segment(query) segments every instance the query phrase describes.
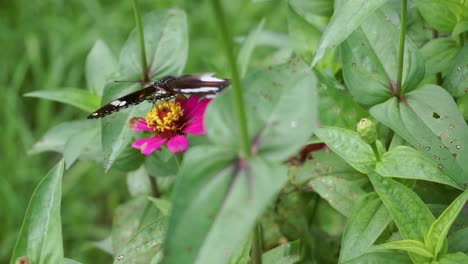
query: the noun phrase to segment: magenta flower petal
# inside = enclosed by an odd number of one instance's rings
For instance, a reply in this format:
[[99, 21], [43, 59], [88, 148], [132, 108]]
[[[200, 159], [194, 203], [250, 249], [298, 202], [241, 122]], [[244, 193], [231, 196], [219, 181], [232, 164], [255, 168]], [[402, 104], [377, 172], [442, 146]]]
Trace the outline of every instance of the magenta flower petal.
[[142, 154], [147, 155], [147, 156], [153, 154], [151, 153], [158, 149], [166, 142], [166, 138], [152, 137], [149, 138], [143, 138], [135, 141], [132, 145], [133, 149], [134, 148], [140, 149]]
[[184, 102], [180, 102], [184, 110], [184, 115], [186, 119], [186, 120], [190, 120], [197, 116], [203, 116], [206, 109], [206, 108], [211, 100], [209, 99], [201, 99], [197, 97], [193, 96]]
[[143, 118], [139, 118], [138, 121], [131, 125], [131, 129], [135, 131], [153, 131], [153, 129], [149, 127], [145, 119]]
[[187, 133], [195, 135], [199, 135], [206, 134], [206, 131], [204, 127], [204, 117], [202, 116], [196, 116], [195, 118], [191, 120], [192, 121], [188, 123], [183, 130], [184, 133]]
[[168, 149], [175, 154], [180, 152], [184, 152], [187, 150], [189, 142], [187, 138], [185, 136], [181, 135], [177, 135], [173, 137], [172, 137], [167, 144]]

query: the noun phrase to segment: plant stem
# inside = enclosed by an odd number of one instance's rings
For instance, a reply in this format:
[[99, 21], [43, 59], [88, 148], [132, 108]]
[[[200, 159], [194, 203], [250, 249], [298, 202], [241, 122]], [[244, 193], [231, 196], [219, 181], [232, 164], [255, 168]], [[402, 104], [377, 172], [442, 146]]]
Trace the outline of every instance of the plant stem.
[[242, 85], [237, 67], [236, 59], [235, 58], [232, 43], [232, 38], [228, 29], [223, 11], [219, 0], [212, 0], [212, 5], [214, 10], [215, 16], [221, 31], [223, 39], [225, 50], [227, 57], [231, 70], [234, 96], [233, 99], [235, 108], [236, 118], [238, 123], [238, 127], [240, 132], [240, 137], [242, 144], [242, 155], [245, 157], [251, 157], [251, 143], [248, 136], [247, 121], [244, 101], [242, 91], [243, 90]]
[[254, 227], [253, 232], [252, 250], [251, 255], [253, 264], [261, 264], [262, 262], [263, 245], [262, 244], [262, 234], [261, 225], [257, 223]]
[[142, 79], [145, 83], [149, 81], [148, 70], [146, 58], [145, 44], [144, 37], [144, 33], [140, 14], [139, 13], [137, 6], [137, 0], [133, 0], [133, 5], [135, 20], [136, 25], [139, 39], [141, 65], [142, 69], [142, 75], [143, 79]]
[[400, 96], [402, 92], [402, 85], [403, 65], [404, 61], [405, 39], [406, 35], [407, 13], [407, 0], [401, 0], [401, 16], [400, 35], [399, 46], [398, 57], [397, 88], [397, 95]]
[[374, 142], [370, 144], [371, 147], [373, 151], [377, 161], [380, 162], [381, 160], [380, 153], [379, 155], [378, 149], [376, 143], [377, 142]]
[[148, 176], [150, 184], [152, 195], [152, 196], [156, 198], [160, 197], [160, 194], [156, 179], [150, 175], [148, 173]]
[[180, 169], [182, 161], [182, 154], [175, 154], [174, 157], [178, 168]]

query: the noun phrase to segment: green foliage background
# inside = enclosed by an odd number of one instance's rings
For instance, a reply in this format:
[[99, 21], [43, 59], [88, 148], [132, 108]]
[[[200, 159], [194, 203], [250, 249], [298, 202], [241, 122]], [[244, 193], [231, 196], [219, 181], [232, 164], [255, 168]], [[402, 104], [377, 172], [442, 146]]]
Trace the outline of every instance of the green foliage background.
[[[131, 1], [80, 0], [64, 1], [56, 0], [34, 1], [19, 0], [15, 1], [3, 1], [0, 5], [0, 43], [3, 50], [0, 65], [0, 121], [0, 204], [0, 262], [5, 263], [9, 260], [31, 193], [41, 179], [61, 157], [49, 152], [38, 155], [28, 155], [28, 150], [48, 129], [66, 120], [85, 118], [83, 112], [69, 106], [35, 98], [22, 97], [25, 93], [38, 90], [56, 89], [65, 87], [82, 88], [86, 86], [84, 69], [86, 56], [97, 39], [103, 39], [117, 56], [135, 23]], [[114, 209], [129, 197], [124, 173], [112, 170], [102, 177], [102, 166], [92, 162], [80, 162], [70, 168], [63, 180], [62, 219], [65, 256], [85, 263], [107, 263], [112, 261], [112, 257], [96, 248], [90, 241], [99, 241], [109, 235]], [[166, 8], [181, 8], [187, 12], [190, 38], [189, 57], [185, 72], [207, 72], [215, 71], [221, 76], [226, 75], [226, 62], [209, 1], [157, 1], [139, 0], [139, 10], [156, 10]], [[252, 4], [250, 0], [225, 1], [224, 6], [232, 33], [240, 37], [246, 35], [265, 17], [264, 27], [279, 32], [287, 32], [285, 2], [276, 0]], [[253, 55], [252, 68], [261, 66], [270, 50], [267, 46]]]

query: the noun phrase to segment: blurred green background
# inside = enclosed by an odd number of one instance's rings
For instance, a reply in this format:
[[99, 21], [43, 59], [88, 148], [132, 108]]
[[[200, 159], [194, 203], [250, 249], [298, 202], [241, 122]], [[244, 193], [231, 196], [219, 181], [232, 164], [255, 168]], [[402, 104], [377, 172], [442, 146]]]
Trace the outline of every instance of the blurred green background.
[[[20, 0], [16, 1], [1, 1], [0, 6], [0, 41], [3, 52], [0, 56], [0, 121], [0, 200], [0, 263], [6, 263], [9, 259], [30, 197], [36, 185], [47, 172], [62, 156], [52, 153], [28, 155], [28, 150], [49, 129], [61, 122], [85, 118], [87, 114], [75, 108], [48, 101], [21, 96], [27, 92], [45, 89], [58, 89], [68, 87], [85, 88], [84, 64], [87, 54], [97, 39], [102, 39], [108, 44], [116, 56], [135, 24], [131, 1], [79, 0], [67, 1], [53, 0], [33, 1]], [[102, 165], [89, 162], [78, 162], [65, 172], [63, 184], [62, 211], [62, 223], [65, 257], [86, 263], [108, 263], [112, 261], [111, 256], [95, 247], [92, 241], [104, 240], [110, 233], [113, 210], [129, 197], [124, 173], [114, 170], [104, 175]], [[221, 76], [230, 76], [218, 29], [213, 19], [210, 1], [159, 1], [139, 0], [138, 4], [142, 15], [154, 10], [169, 8], [181, 8], [187, 12], [190, 38], [189, 57], [185, 73], [216, 72]], [[264, 29], [276, 33], [287, 34], [287, 2], [279, 0], [264, 1], [243, 0], [239, 1], [222, 1], [232, 34], [236, 37], [246, 36], [265, 18]], [[267, 44], [257, 48], [251, 60], [250, 70], [268, 63], [274, 48]]]

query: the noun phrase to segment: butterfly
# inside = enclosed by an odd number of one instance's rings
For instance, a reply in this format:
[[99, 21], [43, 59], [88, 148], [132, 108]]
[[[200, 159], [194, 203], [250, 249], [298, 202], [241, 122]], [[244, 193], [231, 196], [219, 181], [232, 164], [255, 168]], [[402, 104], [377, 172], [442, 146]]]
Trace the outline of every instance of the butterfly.
[[98, 109], [87, 117], [89, 119], [95, 119], [103, 117], [131, 106], [136, 105], [144, 101], [149, 101], [153, 103], [164, 100], [169, 100], [176, 97], [180, 94], [185, 94], [198, 96], [208, 98], [214, 98], [216, 95], [230, 84], [229, 79], [225, 79], [214, 77], [214, 73], [206, 73], [198, 75], [185, 75], [178, 77], [168, 76], [156, 81], [152, 84], [137, 91], [114, 100]]

